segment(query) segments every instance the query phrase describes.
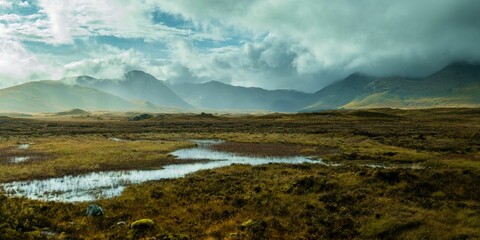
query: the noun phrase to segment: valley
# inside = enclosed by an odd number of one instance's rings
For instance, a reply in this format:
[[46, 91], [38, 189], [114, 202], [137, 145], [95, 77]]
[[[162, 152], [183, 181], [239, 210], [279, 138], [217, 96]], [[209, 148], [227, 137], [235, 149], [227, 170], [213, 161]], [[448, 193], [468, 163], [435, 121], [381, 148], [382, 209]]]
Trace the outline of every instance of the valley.
[[326, 240], [335, 239], [374, 240], [461, 240], [480, 239], [480, 44], [480, 1], [380, 1], [276, 0], [222, 1], [202, 0], [184, 1], [126, 0], [0, 0], [0, 240], [81, 240], [85, 239], [154, 240], [262, 240], [273, 239]]
[[56, 113], [78, 108], [88, 111], [137, 111], [179, 113], [204, 112], [234, 113], [301, 112], [314, 112], [333, 109], [358, 109], [381, 108], [418, 109], [424, 108], [461, 107], [471, 108], [480, 107], [480, 98], [478, 93], [480, 88], [480, 65], [464, 62], [455, 62], [424, 78], [390, 77], [377, 77], [358, 73], [354, 73], [313, 93], [307, 93], [289, 89], [269, 90], [260, 88], [235, 86], [216, 81], [201, 83], [174, 83], [160, 80], [145, 72], [136, 70], [125, 73], [124, 77], [119, 79], [98, 79], [88, 76], [68, 77], [57, 80], [46, 80], [27, 83], [0, 90], [0, 113], [9, 114]]

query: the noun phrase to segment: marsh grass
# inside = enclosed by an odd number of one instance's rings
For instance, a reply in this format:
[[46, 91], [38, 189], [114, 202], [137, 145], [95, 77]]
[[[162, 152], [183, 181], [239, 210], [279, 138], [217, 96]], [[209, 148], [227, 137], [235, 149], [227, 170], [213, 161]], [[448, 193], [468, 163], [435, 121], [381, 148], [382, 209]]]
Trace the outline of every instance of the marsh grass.
[[[429, 172], [397, 169], [385, 170], [358, 168], [331, 168], [315, 165], [286, 165], [276, 164], [256, 167], [240, 165], [199, 172], [181, 179], [158, 181], [130, 187], [120, 197], [95, 202], [104, 208], [105, 216], [96, 218], [83, 216], [88, 203], [70, 204], [49, 203], [3, 198], [1, 202], [5, 219], [30, 219], [27, 226], [21, 221], [6, 222], [13, 229], [24, 229], [14, 234], [29, 234], [37, 228], [47, 227], [54, 232], [74, 239], [93, 238], [105, 238], [126, 239], [130, 235], [128, 225], [140, 219], [152, 219], [156, 227], [145, 234], [150, 237], [173, 236], [188, 236], [194, 239], [220, 238], [243, 239], [281, 238], [286, 239], [343, 239], [347, 238], [374, 239], [396, 238], [405, 239], [453, 239], [461, 237], [478, 238], [480, 230], [478, 213], [480, 188], [476, 183], [478, 176], [457, 171], [433, 170]], [[445, 195], [440, 198], [430, 196], [440, 191]], [[117, 225], [124, 221], [128, 226]]]
[[[228, 142], [218, 149], [245, 154], [284, 155], [294, 154], [319, 155], [323, 160], [344, 163], [336, 167], [306, 164], [298, 165], [273, 164], [258, 166], [235, 165], [219, 169], [202, 171], [180, 179], [155, 181], [128, 187], [120, 197], [96, 201], [105, 211], [105, 216], [94, 218], [85, 216], [84, 212], [89, 203], [72, 204], [36, 201], [0, 196], [0, 239], [40, 239], [51, 233], [54, 238], [79, 239], [133, 239], [154, 237], [161, 239], [311, 239], [480, 239], [480, 109], [439, 109], [419, 110], [373, 109], [359, 111], [343, 110], [304, 114], [233, 115], [215, 115], [206, 117], [193, 114], [166, 114], [146, 121], [128, 122], [126, 115], [105, 114], [86, 118], [46, 117], [39, 119], [22, 119], [0, 118], [0, 156], [18, 156], [14, 147], [21, 142], [34, 143], [28, 150], [30, 154], [43, 154], [48, 157], [41, 161], [31, 161], [20, 164], [0, 164], [0, 181], [39, 178], [96, 171], [120, 169], [157, 168], [176, 160], [167, 154], [175, 149], [194, 146], [188, 139], [222, 139]], [[395, 169], [367, 168], [362, 165], [373, 162], [391, 164], [413, 163], [423, 165], [424, 169]], [[142, 233], [132, 231], [129, 224], [142, 219], [151, 219], [156, 226]], [[118, 143], [107, 139], [113, 137], [130, 140]]]
[[[34, 144], [27, 150], [7, 150], [15, 148], [10, 141], [2, 144], [4, 151], [0, 152], [0, 156], [11, 157], [19, 154], [22, 156], [32, 156], [32, 160], [27, 161], [21, 164], [11, 164], [0, 167], [0, 181], [5, 182], [15, 180], [37, 179], [51, 177], [69, 175], [100, 171], [140, 169], [157, 169], [167, 164], [182, 163], [187, 161], [178, 161], [167, 154], [176, 149], [195, 146], [192, 143], [179, 141], [138, 141], [116, 142], [100, 136], [86, 136], [68, 137], [49, 137], [33, 139]], [[40, 158], [44, 161], [35, 161]]]

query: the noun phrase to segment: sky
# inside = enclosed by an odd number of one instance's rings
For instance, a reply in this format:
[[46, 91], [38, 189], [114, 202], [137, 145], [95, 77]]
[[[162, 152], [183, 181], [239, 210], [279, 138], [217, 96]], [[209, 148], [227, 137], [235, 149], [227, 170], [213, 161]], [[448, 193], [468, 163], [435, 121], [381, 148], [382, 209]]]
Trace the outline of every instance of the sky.
[[58, 79], [69, 76], [88, 75], [99, 78], [121, 78], [125, 72], [136, 69], [145, 71], [160, 79], [173, 83], [186, 82], [200, 83], [215, 80], [235, 85], [260, 87], [270, 89], [293, 89], [312, 92], [356, 72], [379, 76], [396, 76], [419, 77], [426, 76], [455, 61], [480, 62], [480, 1], [471, 0], [274, 0], [63, 0], [0, 0], [0, 88], [35, 80], [48, 79]]

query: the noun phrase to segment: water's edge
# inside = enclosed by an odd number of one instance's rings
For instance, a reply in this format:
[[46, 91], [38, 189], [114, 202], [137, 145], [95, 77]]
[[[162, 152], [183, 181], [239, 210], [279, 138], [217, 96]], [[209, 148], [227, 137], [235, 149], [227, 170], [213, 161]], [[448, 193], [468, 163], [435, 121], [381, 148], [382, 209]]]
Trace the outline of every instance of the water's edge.
[[326, 164], [320, 160], [313, 160], [303, 156], [285, 157], [264, 157], [242, 156], [232, 153], [215, 151], [207, 148], [212, 145], [224, 142], [220, 140], [193, 140], [198, 146], [194, 148], [182, 149], [170, 153], [178, 159], [203, 160], [211, 160], [207, 162], [201, 161], [197, 163], [175, 164], [166, 166], [162, 169], [156, 170], [140, 170], [95, 172], [81, 175], [60, 177], [41, 180], [18, 181], [14, 182], [6, 183], [0, 185], [8, 196], [25, 197], [31, 199], [50, 201], [71, 202], [93, 201], [103, 198], [109, 198], [118, 196], [122, 193], [126, 186], [154, 180], [178, 178], [183, 177], [188, 174], [203, 170], [217, 168], [237, 164], [259, 165], [273, 163], [301, 164], [303, 163]]

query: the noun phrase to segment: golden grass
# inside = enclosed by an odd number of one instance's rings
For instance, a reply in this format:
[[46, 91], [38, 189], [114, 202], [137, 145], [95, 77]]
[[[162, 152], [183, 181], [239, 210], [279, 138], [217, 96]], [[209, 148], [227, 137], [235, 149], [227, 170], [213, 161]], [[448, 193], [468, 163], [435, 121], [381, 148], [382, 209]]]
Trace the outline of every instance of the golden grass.
[[[175, 149], [194, 146], [188, 139], [220, 139], [241, 143], [262, 143], [273, 148], [295, 144], [295, 151], [308, 155], [323, 147], [333, 148], [337, 150], [320, 156], [325, 160], [343, 163], [341, 167], [327, 167], [319, 165], [270, 165], [253, 167], [238, 165], [195, 173], [181, 179], [155, 181], [128, 187], [120, 197], [96, 201], [105, 211], [105, 216], [97, 218], [87, 217], [83, 215], [88, 203], [67, 204], [0, 197], [0, 237], [33, 239], [42, 237], [42, 229], [47, 228], [58, 238], [87, 239], [132, 239], [144, 237], [179, 239], [188, 236], [193, 239], [403, 239], [451, 239], [480, 238], [480, 189], [479, 184], [480, 164], [480, 111], [476, 109], [438, 109], [405, 111], [396, 109], [375, 109], [358, 111], [331, 111], [313, 114], [284, 115], [280, 114], [201, 117], [194, 114], [168, 115], [145, 121], [133, 122], [126, 121], [126, 115], [101, 115], [104, 119], [84, 120], [55, 117], [32, 120], [0, 119], [0, 155], [19, 154], [17, 150], [11, 150], [19, 143], [34, 143], [27, 152], [47, 157], [38, 162], [32, 161], [20, 164], [0, 164], [0, 182], [108, 170], [143, 168], [157, 168], [175, 161], [167, 154]], [[392, 163], [413, 163], [423, 165], [426, 169], [369, 169], [361, 166], [370, 162]], [[152, 219], [156, 227], [144, 233], [131, 231], [129, 224], [141, 219]], [[135, 141], [115, 142], [107, 138], [116, 137]]]
[[[168, 156], [168, 153], [177, 149], [194, 146], [191, 142], [177, 141], [124, 141], [118, 142], [99, 136], [86, 136], [68, 137], [50, 137], [30, 139], [31, 146], [29, 150], [34, 153], [40, 153], [47, 154], [52, 157], [46, 160], [38, 161], [33, 161], [23, 164], [11, 164], [0, 167], [0, 181], [4, 181], [20, 180], [34, 178], [42, 178], [98, 171], [151, 168], [159, 168], [167, 164], [172, 164], [175, 160]], [[0, 147], [16, 147], [16, 141], [9, 141], [1, 143]]]

